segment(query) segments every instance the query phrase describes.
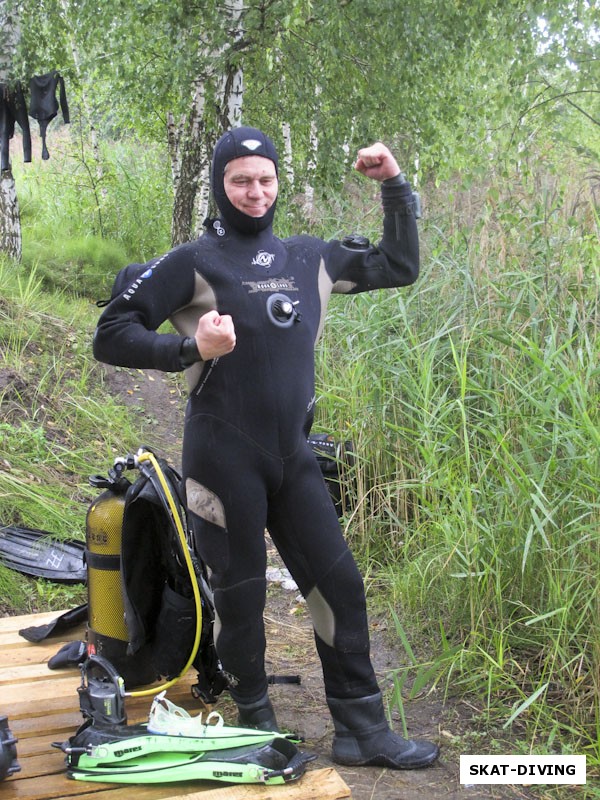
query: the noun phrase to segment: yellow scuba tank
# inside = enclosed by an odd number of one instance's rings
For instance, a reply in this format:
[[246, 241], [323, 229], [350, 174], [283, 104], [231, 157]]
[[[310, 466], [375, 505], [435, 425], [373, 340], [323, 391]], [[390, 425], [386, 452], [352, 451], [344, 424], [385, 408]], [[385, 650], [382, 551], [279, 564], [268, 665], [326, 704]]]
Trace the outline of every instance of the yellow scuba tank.
[[86, 518], [86, 553], [88, 600], [88, 616], [87, 645], [88, 655], [98, 655], [107, 659], [120, 673], [128, 687], [150, 683], [157, 678], [147, 653], [143, 650], [133, 655], [128, 652], [129, 637], [125, 616], [121, 572], [122, 531], [127, 490], [132, 484], [123, 476], [109, 476], [108, 480], [103, 476], [92, 476], [89, 481], [94, 487], [106, 489], [89, 507]]
[[86, 519], [86, 558], [88, 573], [89, 628], [92, 633], [108, 636], [126, 643], [128, 639], [121, 588], [120, 557], [122, 536], [121, 535], [125, 503], [125, 492], [117, 493], [110, 487], [98, 497], [89, 507]]

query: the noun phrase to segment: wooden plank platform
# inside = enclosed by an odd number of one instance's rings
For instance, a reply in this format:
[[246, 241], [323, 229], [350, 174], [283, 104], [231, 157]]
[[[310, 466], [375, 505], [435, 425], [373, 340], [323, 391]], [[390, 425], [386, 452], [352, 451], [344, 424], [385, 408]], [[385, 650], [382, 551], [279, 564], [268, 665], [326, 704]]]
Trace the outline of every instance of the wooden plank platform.
[[[60, 612], [0, 618], [0, 715], [8, 716], [10, 730], [17, 739], [17, 758], [22, 770], [0, 783], [1, 800], [46, 800], [68, 798], [78, 800], [128, 800], [133, 796], [138, 800], [340, 800], [351, 797], [350, 789], [334, 768], [319, 769], [309, 766], [304, 776], [298, 781], [281, 786], [235, 785], [212, 781], [192, 781], [150, 786], [127, 786], [70, 780], [66, 775], [63, 753], [52, 746], [52, 742], [63, 742], [76, 731], [82, 720], [78, 704], [77, 687], [81, 681], [78, 669], [48, 670], [47, 662], [67, 640], [84, 639], [83, 628], [75, 629], [67, 635], [51, 638], [42, 644], [30, 644], [17, 633], [22, 628], [44, 624], [55, 618]], [[196, 675], [192, 671], [168, 691], [168, 698], [194, 715], [199, 712], [198, 703], [191, 697], [190, 688]], [[147, 720], [151, 698], [127, 698], [128, 721], [132, 723]]]

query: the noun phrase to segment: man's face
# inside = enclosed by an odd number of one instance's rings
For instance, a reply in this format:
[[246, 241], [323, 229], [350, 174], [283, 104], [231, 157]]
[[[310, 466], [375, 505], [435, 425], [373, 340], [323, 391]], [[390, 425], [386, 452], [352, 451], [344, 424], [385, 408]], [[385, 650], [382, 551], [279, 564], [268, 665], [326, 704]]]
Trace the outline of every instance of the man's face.
[[265, 215], [276, 199], [278, 190], [278, 180], [274, 163], [269, 159], [262, 156], [244, 156], [231, 161], [225, 166], [224, 181], [224, 189], [229, 200], [236, 209], [253, 218], [259, 218]]

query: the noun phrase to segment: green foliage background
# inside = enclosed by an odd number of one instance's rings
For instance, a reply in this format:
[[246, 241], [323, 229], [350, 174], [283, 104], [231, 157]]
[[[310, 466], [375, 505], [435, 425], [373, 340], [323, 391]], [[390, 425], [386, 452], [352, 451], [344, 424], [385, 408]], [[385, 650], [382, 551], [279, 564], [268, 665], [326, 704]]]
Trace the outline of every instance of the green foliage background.
[[[591, 3], [310, 3], [247, 3], [248, 47], [237, 52], [249, 78], [244, 121], [271, 127], [280, 145], [280, 123], [292, 123], [296, 184], [283, 186], [277, 224], [281, 235], [306, 230], [329, 239], [358, 229], [376, 242], [380, 224], [378, 189], [352, 176], [345, 148], [383, 137], [417, 176], [425, 211], [421, 224], [423, 267], [420, 281], [409, 289], [334, 299], [319, 350], [317, 427], [353, 442], [358, 460], [348, 477], [350, 500], [342, 523], [365, 574], [370, 602], [390, 618], [407, 657], [391, 674], [396, 704], [433, 687], [453, 698], [463, 693], [479, 710], [483, 728], [511, 734], [525, 750], [587, 753], [589, 770], [600, 762], [600, 590], [599, 193], [598, 23]], [[115, 273], [127, 261], [143, 261], [169, 248], [172, 197], [170, 166], [163, 137], [166, 112], [185, 113], [191, 79], [204, 66], [196, 44], [202, 20], [221, 43], [214, 4], [140, 2], [96, 5], [47, 2], [32, 9], [31, 32], [43, 29], [56, 66], [64, 66], [73, 88], [74, 122], [69, 129], [53, 124], [50, 162], [14, 166], [23, 221], [23, 264], [0, 264], [0, 520], [83, 536], [90, 470], [152, 437], [153, 415], [130, 412], [105, 390], [101, 368], [91, 360], [90, 342], [98, 312], [92, 301], [107, 296]], [[0, 566], [5, 612], [69, 605], [70, 598], [39, 581], [20, 580]], [[320, 134], [316, 208], [309, 220], [301, 214], [310, 126], [316, 120]], [[77, 71], [67, 41], [54, 37], [58, 18], [85, 48]], [[40, 53], [25, 36], [22, 62], [41, 69]], [[89, 122], [101, 131], [99, 152], [90, 146]], [[99, 36], [105, 14], [112, 38]], [[113, 52], [110, 41], [128, 43]]]
[[[538, 171], [494, 177], [464, 190], [457, 182], [423, 188], [423, 273], [417, 284], [408, 289], [335, 299], [318, 352], [319, 398], [316, 427], [353, 442], [358, 461], [350, 477], [350, 501], [344, 520], [345, 531], [365, 571], [371, 603], [393, 609], [400, 638], [415, 642], [411, 660], [392, 675], [397, 680], [477, 696], [489, 721], [506, 723], [518, 711], [510, 726], [542, 750], [557, 741], [596, 757], [600, 541], [599, 536], [599, 257], [595, 174], [584, 160], [572, 160], [567, 171], [554, 171], [551, 158]], [[98, 311], [91, 301], [105, 295], [124, 255], [123, 243], [91, 237], [78, 253], [79, 273], [64, 254], [82, 244], [79, 216], [73, 218], [73, 239], [67, 235], [73, 196], [60, 160], [68, 162], [71, 145], [66, 139], [43, 178], [46, 187], [59, 180], [61, 189], [46, 212], [30, 187], [36, 214], [26, 232], [26, 264], [3, 266], [0, 334], [5, 380], [1, 421], [0, 510], [3, 520], [83, 536], [85, 509], [92, 495], [86, 483], [89, 472], [152, 435], [152, 414], [132, 414], [107, 393], [88, 349]], [[351, 180], [342, 194], [323, 193], [320, 233], [327, 237], [358, 228], [376, 238], [380, 222], [379, 203], [370, 186]], [[16, 611], [64, 602], [65, 596], [54, 590], [50, 600], [42, 582], [22, 581], [9, 593]], [[161, 182], [143, 170], [154, 169], [161, 159], [138, 161], [136, 183], [159, 187]], [[52, 223], [61, 226], [60, 249], [38, 234]], [[296, 210], [279, 208], [285, 226]], [[12, 586], [15, 579], [0, 568], [0, 577]], [[100, 241], [101, 259], [88, 255]], [[92, 192], [83, 214], [93, 215]]]

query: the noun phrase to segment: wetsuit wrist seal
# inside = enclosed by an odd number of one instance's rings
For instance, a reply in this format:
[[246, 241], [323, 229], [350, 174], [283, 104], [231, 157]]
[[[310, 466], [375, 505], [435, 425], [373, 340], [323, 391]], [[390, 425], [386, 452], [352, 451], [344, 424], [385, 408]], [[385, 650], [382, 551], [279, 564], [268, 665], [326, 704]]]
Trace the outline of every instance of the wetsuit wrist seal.
[[191, 337], [185, 337], [182, 342], [180, 352], [180, 362], [182, 369], [186, 369], [195, 363], [203, 360], [199, 351], [195, 338]]

